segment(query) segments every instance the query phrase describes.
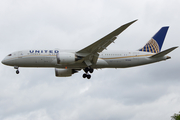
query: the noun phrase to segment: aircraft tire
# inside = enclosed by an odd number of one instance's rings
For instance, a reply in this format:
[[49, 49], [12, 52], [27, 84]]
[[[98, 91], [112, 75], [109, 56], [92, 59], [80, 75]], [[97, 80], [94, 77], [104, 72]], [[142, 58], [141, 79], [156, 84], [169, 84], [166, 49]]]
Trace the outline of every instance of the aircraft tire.
[[91, 73], [93, 73], [94, 69], [90, 68], [89, 71]]
[[87, 76], [87, 74], [85, 72], [83, 75], [83, 78], [86, 78]]
[[17, 69], [16, 74], [19, 74], [19, 70], [18, 71]]
[[85, 73], [88, 73], [89, 70], [87, 66], [84, 70]]
[[90, 79], [91, 77], [91, 75], [89, 73], [87, 76], [87, 79]]

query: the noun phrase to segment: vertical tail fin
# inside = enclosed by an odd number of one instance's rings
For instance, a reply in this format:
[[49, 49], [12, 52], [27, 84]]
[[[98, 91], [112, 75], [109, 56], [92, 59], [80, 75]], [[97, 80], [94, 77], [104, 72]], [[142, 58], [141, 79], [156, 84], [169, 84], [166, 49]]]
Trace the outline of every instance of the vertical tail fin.
[[159, 53], [161, 50], [165, 37], [169, 27], [167, 26], [168, 27], [163, 27], [151, 38], [152, 39], [148, 41], [148, 43], [142, 48], [138, 50], [140, 51], [148, 52], [155, 53]]

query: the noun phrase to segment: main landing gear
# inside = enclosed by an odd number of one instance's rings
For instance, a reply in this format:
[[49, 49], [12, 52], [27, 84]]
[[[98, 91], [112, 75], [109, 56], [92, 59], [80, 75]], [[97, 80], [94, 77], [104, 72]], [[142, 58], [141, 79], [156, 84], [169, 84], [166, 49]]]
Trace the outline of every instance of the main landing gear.
[[[90, 67], [87, 67], [84, 70], [85, 73], [83, 74], [83, 76], [81, 77], [89, 79], [91, 78], [91, 75], [89, 73], [93, 73], [94, 69]], [[88, 73], [88, 72], [90, 72]]]
[[18, 66], [14, 66], [14, 69], [18, 69], [16, 70], [16, 74], [19, 74], [19, 67]]

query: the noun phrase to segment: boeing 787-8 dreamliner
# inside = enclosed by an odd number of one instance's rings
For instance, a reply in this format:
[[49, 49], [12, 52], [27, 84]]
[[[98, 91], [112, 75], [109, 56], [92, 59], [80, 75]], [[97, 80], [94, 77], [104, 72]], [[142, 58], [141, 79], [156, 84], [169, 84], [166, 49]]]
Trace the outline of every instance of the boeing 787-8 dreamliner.
[[147, 43], [144, 47], [135, 51], [113, 51], [107, 50], [109, 51], [104, 51], [110, 44], [116, 40], [118, 35], [121, 33], [128, 27], [137, 20], [133, 21], [123, 25], [99, 40], [88, 46], [80, 50], [76, 51], [62, 51], [57, 49], [53, 50], [27, 50], [14, 52], [6, 56], [1, 62], [6, 65], [12, 66], [17, 69], [16, 73], [19, 74], [19, 67], [51, 67], [55, 68], [55, 75], [58, 77], [66, 77], [70, 76], [75, 73], [76, 73], [82, 69], [84, 70], [83, 78], [91, 79], [90, 73], [93, 73], [94, 69], [111, 68], [124, 68], [138, 66], [148, 64], [165, 60], [171, 58], [165, 55], [177, 48], [178, 47], [173, 47], [163, 51], [161, 51], [162, 46], [167, 32], [169, 27], [167, 26], [161, 28]]

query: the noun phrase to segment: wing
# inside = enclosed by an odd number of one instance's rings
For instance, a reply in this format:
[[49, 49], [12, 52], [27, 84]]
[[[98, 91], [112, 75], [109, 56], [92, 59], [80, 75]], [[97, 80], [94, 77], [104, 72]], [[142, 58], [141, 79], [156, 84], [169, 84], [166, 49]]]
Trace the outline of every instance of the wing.
[[102, 52], [105, 49], [113, 42], [114, 42], [114, 41], [121, 32], [122, 32], [128, 27], [132, 24], [138, 20], [135, 20], [133, 21], [123, 25], [107, 35], [99, 40], [88, 46], [81, 50], [76, 52], [76, 55], [79, 56], [83, 57], [82, 61], [84, 61], [88, 67], [89, 66], [93, 64], [91, 63], [96, 63], [97, 61], [97, 59], [99, 55], [98, 53]]

